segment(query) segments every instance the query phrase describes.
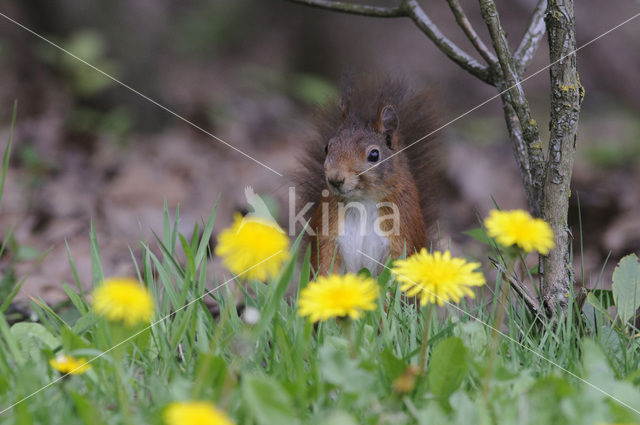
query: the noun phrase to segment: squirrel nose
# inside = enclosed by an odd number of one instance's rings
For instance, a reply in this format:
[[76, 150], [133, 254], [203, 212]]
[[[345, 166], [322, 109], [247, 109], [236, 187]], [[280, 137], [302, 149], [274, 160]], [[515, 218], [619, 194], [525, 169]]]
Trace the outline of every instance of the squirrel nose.
[[335, 188], [336, 189], [340, 189], [344, 182], [344, 178], [337, 179], [337, 178], [335, 179], [328, 179], [329, 184]]

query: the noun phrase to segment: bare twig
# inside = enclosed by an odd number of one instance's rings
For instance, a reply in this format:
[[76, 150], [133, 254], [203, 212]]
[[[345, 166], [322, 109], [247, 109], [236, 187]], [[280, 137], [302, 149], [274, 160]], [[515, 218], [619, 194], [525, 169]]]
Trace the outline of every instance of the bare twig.
[[441, 33], [437, 26], [432, 22], [428, 16], [420, 6], [416, 0], [403, 0], [401, 7], [405, 8], [407, 14], [422, 31], [436, 44], [439, 49], [460, 66], [483, 81], [493, 85], [488, 67], [481, 64]]
[[513, 148], [514, 154], [521, 176], [522, 181], [525, 182], [524, 187], [528, 203], [528, 205], [533, 205], [539, 202], [535, 192], [533, 190], [531, 165], [528, 158], [528, 154], [522, 131], [518, 117], [514, 109], [511, 104], [511, 99], [508, 92], [505, 87], [500, 86], [501, 97], [505, 120], [510, 138], [513, 142]]
[[515, 275], [507, 276], [507, 271], [505, 267], [499, 262], [496, 259], [489, 257], [489, 259], [495, 268], [496, 267], [507, 279], [511, 285], [518, 294], [522, 299], [529, 310], [534, 316], [538, 315], [540, 311], [540, 305], [534, 296], [532, 296], [522, 282], [519, 281]]
[[536, 216], [540, 216], [542, 211], [542, 197], [544, 178], [544, 159], [542, 153], [542, 145], [540, 140], [538, 126], [531, 116], [529, 105], [522, 87], [517, 69], [503, 29], [500, 23], [497, 10], [493, 0], [480, 0], [481, 14], [488, 27], [503, 75], [503, 82], [508, 90], [511, 105], [517, 116], [522, 132], [522, 138], [513, 140], [517, 151], [526, 152], [527, 162], [527, 168], [530, 173], [523, 183], [527, 189], [532, 194], [533, 202], [530, 206], [532, 213]]
[[408, 16], [401, 6], [393, 7], [383, 7], [355, 4], [346, 2], [326, 0], [287, 0], [289, 1], [327, 10], [339, 11], [345, 13], [369, 16], [378, 17], [399, 17]]
[[450, 7], [458, 24], [467, 36], [480, 55], [484, 58], [486, 62], [490, 65], [497, 62], [496, 56], [491, 52], [478, 35], [467, 17], [458, 0], [447, 0]]
[[516, 65], [521, 76], [523, 75], [528, 65], [532, 59], [546, 31], [544, 20], [547, 4], [547, 0], [539, 0], [535, 8], [528, 27], [514, 55]]
[[488, 67], [483, 65], [446, 37], [432, 21], [420, 6], [416, 0], [402, 0], [397, 7], [383, 7], [354, 4], [346, 2], [325, 0], [287, 0], [289, 1], [319, 8], [353, 14], [377, 17], [391, 18], [396, 17], [410, 17], [421, 31], [431, 39], [442, 52], [464, 69], [488, 84], [493, 84]]

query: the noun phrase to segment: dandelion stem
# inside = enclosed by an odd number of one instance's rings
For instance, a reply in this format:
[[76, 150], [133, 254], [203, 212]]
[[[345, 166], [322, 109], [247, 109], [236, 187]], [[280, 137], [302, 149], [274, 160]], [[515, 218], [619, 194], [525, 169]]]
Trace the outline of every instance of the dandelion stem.
[[350, 355], [353, 359], [357, 358], [357, 352], [354, 339], [354, 329], [353, 320], [347, 317], [345, 318], [339, 318], [338, 320], [342, 329], [345, 334], [348, 341], [349, 347]]
[[424, 324], [424, 328], [422, 338], [420, 357], [418, 369], [420, 374], [424, 375], [426, 371], [425, 368], [426, 364], [427, 352], [427, 348], [429, 336], [431, 319], [433, 310], [433, 304], [429, 303], [425, 313]]

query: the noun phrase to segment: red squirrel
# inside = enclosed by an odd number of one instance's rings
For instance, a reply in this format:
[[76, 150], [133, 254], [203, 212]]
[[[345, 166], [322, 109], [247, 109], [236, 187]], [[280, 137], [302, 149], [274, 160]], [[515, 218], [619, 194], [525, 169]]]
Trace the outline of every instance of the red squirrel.
[[431, 97], [425, 92], [413, 92], [403, 81], [390, 79], [363, 78], [356, 80], [349, 78], [343, 86], [338, 107], [325, 107], [318, 116], [318, 136], [309, 146], [302, 161], [303, 169], [297, 176], [298, 187], [302, 192], [303, 205], [311, 202], [315, 206], [308, 225], [313, 234], [306, 237], [311, 245], [311, 263], [316, 272], [323, 274], [342, 271], [357, 272], [364, 267], [375, 273], [389, 257], [396, 258], [419, 250], [427, 245], [427, 231], [434, 221], [437, 178], [433, 140], [427, 136], [436, 129]]

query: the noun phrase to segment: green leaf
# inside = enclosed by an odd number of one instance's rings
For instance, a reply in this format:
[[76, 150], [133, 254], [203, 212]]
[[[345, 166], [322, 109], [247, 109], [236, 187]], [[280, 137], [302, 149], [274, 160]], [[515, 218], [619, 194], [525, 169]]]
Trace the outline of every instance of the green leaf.
[[530, 389], [527, 397], [533, 420], [529, 423], [544, 423], [551, 424], [562, 423], [567, 419], [562, 409], [561, 400], [565, 400], [576, 391], [572, 387], [563, 377], [549, 376], [539, 379]]
[[284, 266], [277, 284], [272, 282], [269, 286], [269, 295], [261, 316], [261, 320], [256, 329], [256, 335], [259, 335], [266, 330], [266, 329], [271, 322], [283, 299], [292, 277], [297, 261], [297, 252], [304, 232], [301, 232], [294, 243], [290, 251], [292, 256]]
[[607, 309], [615, 305], [615, 301], [614, 296], [612, 290], [598, 289], [594, 289], [591, 293], [598, 299], [603, 307]]
[[613, 317], [612, 319], [608, 311], [594, 292], [589, 292], [587, 295], [586, 301], [602, 314], [607, 318], [608, 318], [610, 322], [613, 322]]
[[257, 423], [261, 425], [284, 424], [294, 424], [298, 423], [292, 401], [290, 396], [277, 380], [268, 376], [254, 375], [245, 376], [242, 382], [242, 392], [245, 404]]
[[195, 259], [195, 264], [199, 266], [204, 259], [207, 253], [215, 219], [219, 202], [219, 198], [218, 198], [210, 215], [206, 225], [203, 230], [203, 233], [200, 239], [200, 243], [196, 252]]
[[371, 272], [368, 268], [364, 267], [357, 272], [357, 275], [363, 278], [372, 278]]
[[73, 304], [76, 308], [81, 314], [85, 314], [88, 310], [85, 304], [79, 295], [65, 283], [63, 281], [62, 285], [65, 292]]
[[104, 279], [104, 275], [97, 238], [93, 222], [91, 222], [90, 227], [90, 235], [91, 253], [92, 275], [92, 282], [94, 287], [101, 283]]
[[304, 259], [302, 263], [300, 275], [298, 288], [298, 292], [305, 288], [309, 281], [311, 267], [310, 265], [311, 247], [312, 246], [308, 245], [305, 254]]
[[407, 368], [407, 364], [401, 359], [397, 358], [393, 352], [391, 348], [385, 348], [381, 353], [380, 359], [380, 363], [385, 373], [389, 378], [392, 381], [402, 375]]
[[79, 393], [71, 389], [69, 392], [75, 405], [75, 411], [84, 423], [89, 423], [97, 425], [102, 425], [106, 423], [103, 418], [105, 412], [93, 405], [91, 401]]
[[640, 265], [638, 258], [635, 254], [631, 254], [621, 259], [614, 271], [612, 289], [618, 316], [624, 324], [633, 317], [636, 311], [640, 306]]
[[485, 229], [480, 227], [476, 228], [461, 232], [462, 233], [483, 244], [490, 245], [494, 244], [493, 239], [489, 238], [487, 234]]
[[60, 340], [49, 332], [45, 327], [38, 323], [28, 322], [21, 322], [13, 325], [10, 330], [22, 352], [27, 355], [32, 359], [38, 359], [40, 350], [45, 347], [52, 350], [60, 345]]
[[613, 381], [614, 381], [615, 377], [610, 364], [602, 350], [593, 340], [587, 338], [582, 343], [582, 358], [586, 375], [586, 376], [592, 384], [599, 387], [607, 385]]
[[9, 138], [5, 150], [2, 163], [2, 167], [0, 173], [0, 203], [1, 203], [6, 175], [8, 169], [12, 143], [15, 124], [17, 112], [17, 99], [14, 103], [10, 128]]
[[[359, 394], [370, 393], [375, 390], [375, 377], [369, 372], [361, 368], [358, 361], [350, 357], [348, 351], [348, 345], [346, 341], [340, 338], [332, 338], [328, 343], [322, 346], [319, 350], [319, 369], [324, 379], [328, 382], [337, 386], [347, 393]], [[338, 343], [340, 347], [336, 346]]]
[[456, 337], [450, 337], [441, 341], [434, 349], [431, 358], [428, 368], [428, 381], [430, 391], [444, 401], [448, 400], [449, 396], [459, 388], [468, 373], [469, 363], [467, 350], [462, 341]]

